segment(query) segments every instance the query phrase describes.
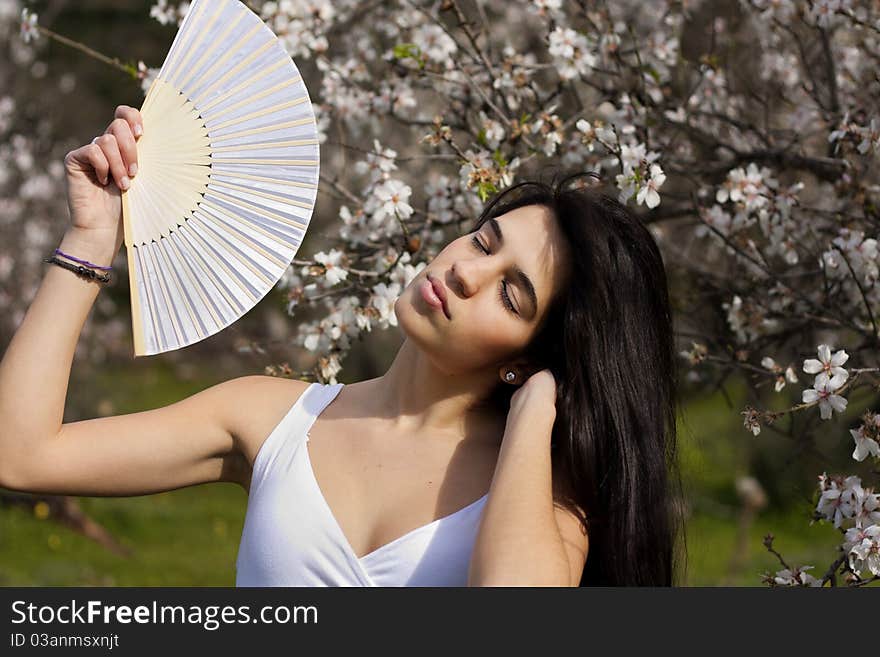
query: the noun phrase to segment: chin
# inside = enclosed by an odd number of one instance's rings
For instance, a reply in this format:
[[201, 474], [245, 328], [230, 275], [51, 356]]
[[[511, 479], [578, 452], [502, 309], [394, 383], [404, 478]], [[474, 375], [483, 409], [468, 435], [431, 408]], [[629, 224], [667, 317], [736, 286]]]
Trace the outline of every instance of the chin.
[[398, 328], [406, 337], [411, 339], [425, 351], [443, 351], [446, 339], [438, 330], [437, 318], [433, 318], [429, 313], [435, 311], [424, 311], [414, 306], [422, 300], [416, 297], [418, 293], [416, 289], [407, 288], [394, 303], [394, 311], [397, 318]]
[[413, 289], [407, 288], [396, 300], [394, 304], [394, 310], [397, 320], [399, 329], [406, 335], [412, 337], [426, 331], [424, 325], [429, 319], [420, 313], [414, 306], [415, 299]]

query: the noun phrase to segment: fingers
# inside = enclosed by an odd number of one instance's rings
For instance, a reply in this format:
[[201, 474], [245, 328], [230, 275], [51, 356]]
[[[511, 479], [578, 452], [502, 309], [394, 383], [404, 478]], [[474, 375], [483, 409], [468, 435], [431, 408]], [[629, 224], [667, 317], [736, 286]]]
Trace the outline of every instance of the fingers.
[[119, 105], [116, 109], [115, 118], [110, 124], [106, 132], [96, 140], [95, 144], [100, 147], [109, 165], [109, 170], [117, 186], [122, 190], [128, 190], [131, 184], [131, 178], [137, 174], [138, 162], [136, 139], [143, 134], [142, 116], [137, 109], [124, 105]]
[[143, 120], [139, 110], [125, 105], [118, 105], [114, 114], [115, 118], [125, 120], [129, 125], [133, 134], [136, 138], [141, 136], [143, 133]]
[[115, 134], [108, 132], [98, 138], [95, 143], [102, 151], [109, 164], [109, 172], [117, 186], [122, 190], [127, 190], [130, 185], [130, 178], [128, 177], [127, 166], [120, 151], [120, 148]]
[[86, 158], [89, 164], [93, 167], [96, 176], [102, 185], [106, 185], [108, 181], [109, 169], [109, 163], [101, 147], [96, 144], [91, 144], [82, 148], [86, 149]]
[[96, 143], [92, 143], [68, 152], [64, 158], [64, 162], [68, 169], [74, 171], [78, 170], [87, 173], [93, 173], [98, 182], [103, 185], [107, 185], [109, 172], [109, 163], [102, 148]]
[[107, 185], [110, 175], [121, 190], [128, 190], [131, 184], [131, 178], [137, 174], [138, 166], [138, 157], [136, 141], [143, 133], [143, 122], [141, 113], [137, 109], [120, 104], [116, 109], [115, 118], [110, 124], [104, 134], [94, 139], [92, 143], [69, 152], [65, 157], [65, 164], [72, 169], [77, 169], [87, 172], [89, 167], [93, 168], [95, 177], [101, 185]]
[[80, 159], [84, 159], [95, 171], [95, 177], [100, 181], [102, 185], [106, 185], [110, 169], [110, 164], [108, 161], [103, 149], [96, 143], [87, 145], [78, 150], [86, 151]]

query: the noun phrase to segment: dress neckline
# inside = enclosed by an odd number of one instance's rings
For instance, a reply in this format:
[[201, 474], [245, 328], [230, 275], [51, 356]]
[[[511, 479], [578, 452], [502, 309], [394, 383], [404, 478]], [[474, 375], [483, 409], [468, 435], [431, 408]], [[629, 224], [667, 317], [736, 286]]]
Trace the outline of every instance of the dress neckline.
[[[311, 482], [328, 518], [337, 531], [346, 550], [353, 559], [359, 563], [367, 561], [372, 557], [394, 547], [412, 537], [439, 524], [450, 521], [487, 500], [489, 494], [487, 493], [458, 510], [415, 528], [383, 544], [362, 556], [358, 557], [325, 497], [315, 475], [308, 448], [309, 434], [312, 426], [323, 411], [335, 398], [345, 384], [337, 383], [336, 388], [324, 402], [319, 411], [311, 415], [306, 427], [306, 438], [302, 445]], [[324, 385], [318, 382], [314, 382], [309, 386]], [[301, 397], [305, 396], [308, 390]]]

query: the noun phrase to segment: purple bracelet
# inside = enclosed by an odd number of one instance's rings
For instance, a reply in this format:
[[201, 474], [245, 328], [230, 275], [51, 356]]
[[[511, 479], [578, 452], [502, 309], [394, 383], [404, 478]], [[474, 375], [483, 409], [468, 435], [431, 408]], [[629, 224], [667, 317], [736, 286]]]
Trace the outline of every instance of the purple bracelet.
[[63, 253], [60, 249], [56, 248], [54, 252], [57, 255], [61, 255], [69, 259], [84, 265], [107, 271], [113, 270], [111, 266], [100, 266], [89, 262], [85, 260], [81, 260], [75, 257]]

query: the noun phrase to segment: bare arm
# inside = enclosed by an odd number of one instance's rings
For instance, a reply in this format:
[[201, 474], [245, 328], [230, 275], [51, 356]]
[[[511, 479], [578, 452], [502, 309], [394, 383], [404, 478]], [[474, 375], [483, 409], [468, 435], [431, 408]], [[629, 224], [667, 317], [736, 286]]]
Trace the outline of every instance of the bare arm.
[[468, 586], [578, 586], [587, 555], [587, 539], [576, 516], [566, 509], [554, 504], [550, 450], [551, 431], [555, 420], [555, 410], [533, 405], [516, 408], [512, 404], [487, 503], [484, 510], [471, 558], [468, 580]]
[[[235, 434], [234, 407], [254, 385], [249, 376], [223, 383], [169, 406], [144, 412], [63, 424], [64, 407], [75, 347], [86, 318], [101, 287], [55, 265], [48, 265], [38, 292], [0, 361], [0, 486], [30, 492], [91, 495], [134, 495], [161, 491], [208, 481], [246, 481], [248, 467]], [[100, 265], [109, 265], [122, 244], [120, 186], [136, 156], [134, 127], [141, 121], [138, 110], [120, 105], [115, 119], [98, 143], [84, 146], [65, 156], [71, 223], [60, 244], [61, 251]]]

